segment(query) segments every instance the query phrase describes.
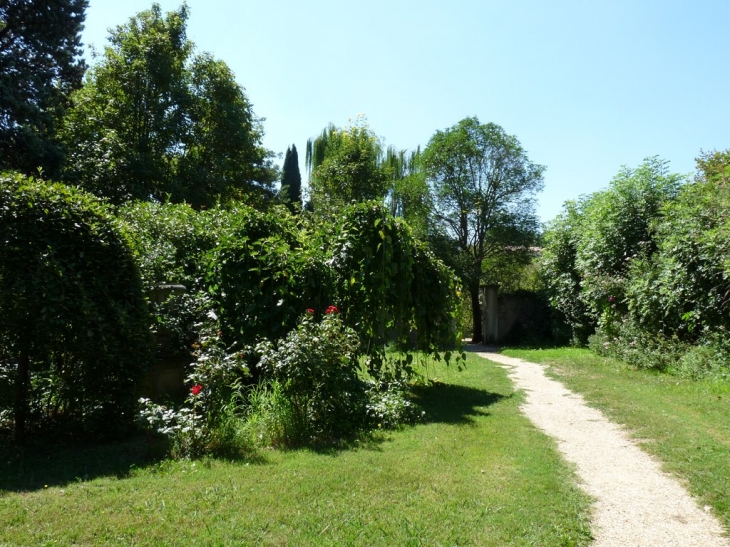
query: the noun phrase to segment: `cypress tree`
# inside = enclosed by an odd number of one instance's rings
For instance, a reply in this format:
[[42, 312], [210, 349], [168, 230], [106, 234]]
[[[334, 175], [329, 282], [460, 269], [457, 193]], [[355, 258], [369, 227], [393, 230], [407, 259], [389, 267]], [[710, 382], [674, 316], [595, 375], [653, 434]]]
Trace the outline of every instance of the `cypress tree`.
[[299, 168], [298, 157], [296, 146], [292, 144], [292, 147], [287, 149], [282, 171], [282, 188], [285, 189], [288, 203], [293, 212], [301, 209], [301, 203], [302, 199], [301, 190], [301, 176]]

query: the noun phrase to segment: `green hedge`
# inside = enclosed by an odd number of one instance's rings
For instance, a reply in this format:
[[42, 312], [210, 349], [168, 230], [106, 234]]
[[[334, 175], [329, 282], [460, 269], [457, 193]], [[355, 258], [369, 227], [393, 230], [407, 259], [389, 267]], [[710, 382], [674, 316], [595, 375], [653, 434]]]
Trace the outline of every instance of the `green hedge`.
[[[17, 433], [21, 438], [24, 418], [31, 427], [62, 426], [63, 431], [100, 436], [113, 436], [125, 433], [133, 425], [138, 383], [150, 358], [149, 321], [138, 270], [125, 234], [116, 227], [113, 216], [97, 199], [75, 189], [9, 173], [0, 174], [0, 359], [5, 379], [14, 386]], [[7, 411], [11, 403], [4, 395], [0, 403]]]

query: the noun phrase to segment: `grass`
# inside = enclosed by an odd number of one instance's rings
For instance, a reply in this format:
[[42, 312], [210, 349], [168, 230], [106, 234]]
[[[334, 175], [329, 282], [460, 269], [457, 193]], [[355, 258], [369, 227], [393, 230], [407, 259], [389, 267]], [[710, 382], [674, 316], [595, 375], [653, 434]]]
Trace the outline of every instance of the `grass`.
[[529, 350], [507, 349], [501, 352], [507, 355], [550, 365], [550, 373], [570, 389], [582, 394], [591, 405], [601, 409], [611, 419], [626, 426], [644, 449], [658, 457], [664, 464], [665, 470], [679, 477], [701, 504], [711, 506], [726, 528], [730, 530], [730, 384], [711, 381], [694, 381], [667, 374], [633, 369], [619, 361], [600, 357], [585, 349], [563, 348], [544, 350]]
[[347, 449], [328, 450], [262, 451], [257, 461], [154, 461], [143, 440], [105, 447], [70, 448], [51, 452], [35, 449], [20, 455], [5, 451], [0, 462], [0, 545], [432, 545], [529, 545], [552, 546], [585, 545], [589, 543], [589, 499], [575, 487], [575, 475], [559, 458], [553, 441], [535, 429], [517, 410], [522, 397], [514, 391], [503, 370], [471, 354], [464, 373], [431, 366], [430, 373], [442, 380], [415, 390], [428, 416], [425, 423], [396, 431], [381, 432]]

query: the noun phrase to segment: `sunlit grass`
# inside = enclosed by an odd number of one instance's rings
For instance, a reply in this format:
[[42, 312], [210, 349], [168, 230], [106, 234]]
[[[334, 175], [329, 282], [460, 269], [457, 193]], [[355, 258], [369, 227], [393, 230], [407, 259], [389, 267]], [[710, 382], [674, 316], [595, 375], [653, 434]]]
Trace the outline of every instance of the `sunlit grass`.
[[664, 464], [665, 469], [681, 478], [702, 505], [710, 505], [730, 530], [730, 384], [711, 381], [694, 381], [667, 374], [644, 370], [636, 370], [617, 360], [599, 357], [587, 349], [562, 348], [546, 350], [502, 350], [504, 354], [550, 365], [550, 372], [570, 389], [583, 394], [589, 403], [601, 409], [613, 420], [626, 425], [645, 450], [657, 456]]
[[465, 372], [431, 364], [428, 375], [440, 380], [414, 389], [427, 415], [425, 423], [395, 431], [377, 433], [347, 449], [279, 451], [261, 450], [258, 461], [150, 461], [143, 441], [122, 445], [50, 452], [34, 451], [19, 459], [8, 453], [0, 464], [0, 545], [494, 545], [586, 545], [591, 537], [587, 526], [589, 499], [576, 488], [573, 472], [560, 460], [553, 442], [533, 427], [518, 411], [520, 400], [502, 369], [470, 354]]

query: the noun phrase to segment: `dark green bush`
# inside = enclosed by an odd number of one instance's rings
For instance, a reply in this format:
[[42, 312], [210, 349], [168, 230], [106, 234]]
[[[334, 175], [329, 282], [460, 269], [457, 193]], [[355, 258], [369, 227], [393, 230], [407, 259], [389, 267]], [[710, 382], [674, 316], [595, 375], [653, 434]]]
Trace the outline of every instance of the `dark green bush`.
[[684, 176], [668, 173], [666, 162], [655, 158], [648, 158], [636, 169], [623, 168], [611, 182], [607, 190], [590, 195], [575, 203], [566, 204], [566, 211], [554, 221], [545, 234], [545, 247], [543, 255], [544, 272], [553, 305], [564, 314], [573, 328], [575, 340], [583, 343], [596, 327], [609, 330], [612, 318], [627, 312], [626, 289], [633, 261], [650, 257], [656, 252], [657, 242], [653, 227], [665, 204], [675, 199], [684, 181]]
[[643, 329], [679, 337], [682, 341], [693, 342], [710, 332], [730, 329], [730, 223], [730, 187], [709, 181], [695, 183], [685, 187], [678, 198], [664, 206], [661, 218], [655, 225], [658, 252], [634, 264], [627, 292], [630, 315]]
[[[6, 173], [0, 176], [0, 354], [5, 371], [11, 370], [16, 390], [16, 421], [21, 430], [27, 403], [33, 411], [27, 418], [31, 427], [55, 425], [67, 433], [76, 432], [98, 436], [113, 436], [125, 433], [133, 425], [137, 385], [150, 357], [149, 319], [143, 297], [139, 274], [125, 234], [115, 226], [113, 217], [95, 198], [71, 188]], [[24, 390], [29, 380], [29, 391]]]
[[241, 207], [228, 213], [234, 217], [228, 228], [221, 232], [219, 244], [205, 257], [207, 270], [206, 283], [219, 315], [224, 338], [228, 343], [253, 344], [261, 338], [275, 340], [284, 336], [295, 327], [298, 317], [308, 308], [323, 309], [330, 301], [333, 272], [325, 263], [323, 250], [310, 242], [308, 231], [300, 229], [295, 218], [284, 207], [274, 208], [270, 213], [262, 213], [251, 208]]
[[371, 354], [393, 342], [405, 349], [416, 349], [428, 352], [451, 347], [456, 343], [455, 318], [457, 304], [457, 284], [454, 274], [423, 245], [414, 238], [406, 224], [388, 214], [382, 206], [372, 203], [351, 205], [344, 210], [329, 246], [330, 256], [328, 263], [334, 271], [336, 283], [335, 297], [342, 311], [345, 322], [359, 334], [365, 353]]

